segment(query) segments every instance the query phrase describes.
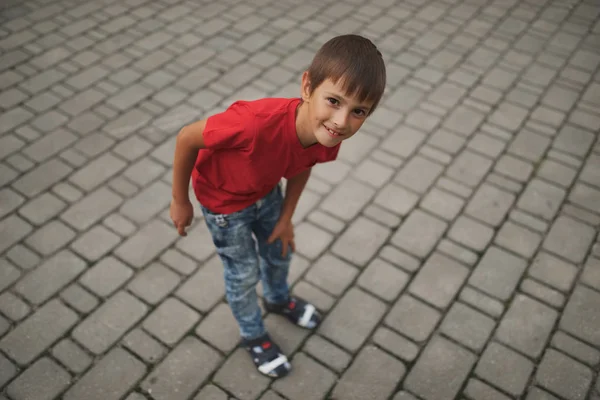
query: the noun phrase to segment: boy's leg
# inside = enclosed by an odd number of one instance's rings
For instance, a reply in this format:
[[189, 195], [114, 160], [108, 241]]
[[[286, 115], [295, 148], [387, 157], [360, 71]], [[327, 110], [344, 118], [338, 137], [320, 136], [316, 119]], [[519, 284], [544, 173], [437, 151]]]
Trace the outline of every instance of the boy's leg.
[[226, 298], [239, 327], [244, 347], [249, 351], [256, 366], [261, 373], [273, 377], [285, 376], [291, 368], [287, 359], [281, 352], [278, 346], [272, 342], [264, 326], [256, 292], [256, 285], [260, 277], [259, 264], [254, 240], [252, 236], [252, 223], [255, 218], [254, 209], [252, 207], [230, 215], [219, 215], [211, 213], [207, 209], [202, 208], [206, 223], [211, 234], [218, 253], [224, 265], [224, 271]]
[[264, 326], [255, 288], [260, 276], [258, 261], [251, 229], [253, 216], [249, 209], [230, 215], [219, 215], [211, 213], [203, 208], [206, 224], [212, 236], [218, 254], [224, 266], [225, 290], [227, 300], [234, 316], [238, 323], [241, 336], [245, 339], [253, 339], [264, 335], [266, 331]]
[[320, 316], [315, 307], [301, 299], [290, 296], [288, 282], [287, 282], [292, 252], [289, 248], [286, 255], [282, 257], [282, 242], [278, 240], [271, 244], [266, 243], [278, 220], [283, 203], [283, 198], [279, 185], [258, 205], [258, 219], [254, 225], [254, 232], [257, 238], [260, 257], [260, 265], [263, 288], [263, 295], [265, 302], [265, 308], [270, 311], [285, 315], [294, 323], [305, 328], [314, 328], [320, 321]]

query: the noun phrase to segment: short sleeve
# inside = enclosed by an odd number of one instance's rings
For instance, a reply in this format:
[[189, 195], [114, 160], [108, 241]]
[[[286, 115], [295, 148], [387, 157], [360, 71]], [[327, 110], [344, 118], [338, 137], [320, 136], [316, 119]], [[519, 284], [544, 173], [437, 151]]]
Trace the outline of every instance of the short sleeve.
[[240, 148], [246, 148], [252, 144], [254, 137], [254, 119], [249, 109], [242, 104], [234, 103], [225, 111], [211, 116], [207, 119], [203, 133], [203, 137], [206, 148], [211, 149]]

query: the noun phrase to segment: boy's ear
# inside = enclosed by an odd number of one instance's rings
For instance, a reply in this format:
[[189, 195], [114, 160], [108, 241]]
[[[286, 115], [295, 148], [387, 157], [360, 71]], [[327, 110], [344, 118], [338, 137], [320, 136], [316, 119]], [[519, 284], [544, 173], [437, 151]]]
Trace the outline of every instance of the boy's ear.
[[301, 96], [304, 102], [308, 102], [310, 100], [311, 94], [310, 80], [309, 79], [308, 71], [305, 71], [302, 76], [301, 89]]

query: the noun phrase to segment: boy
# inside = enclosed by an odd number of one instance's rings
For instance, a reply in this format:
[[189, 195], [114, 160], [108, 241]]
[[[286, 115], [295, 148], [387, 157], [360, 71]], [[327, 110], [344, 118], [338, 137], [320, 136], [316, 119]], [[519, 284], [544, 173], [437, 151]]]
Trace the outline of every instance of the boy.
[[[380, 101], [386, 82], [385, 66], [380, 52], [368, 39], [355, 35], [343, 35], [332, 39], [323, 45], [302, 77], [300, 99], [266, 99], [236, 102], [223, 112], [184, 127], [178, 134], [174, 158], [171, 217], [180, 235], [186, 236], [185, 228], [193, 221], [193, 207], [187, 194], [190, 179], [218, 253], [223, 263], [227, 299], [239, 327], [243, 346], [247, 349], [259, 372], [274, 378], [285, 376], [291, 368], [287, 358], [271, 339], [264, 326], [255, 288], [260, 277], [262, 281], [265, 310], [286, 316], [294, 324], [310, 329], [317, 327], [321, 317], [314, 306], [301, 299], [290, 296], [287, 279], [291, 255], [295, 248], [292, 216], [314, 164], [336, 160], [341, 142], [355, 134]], [[284, 176], [287, 180], [285, 198], [279, 184]]]

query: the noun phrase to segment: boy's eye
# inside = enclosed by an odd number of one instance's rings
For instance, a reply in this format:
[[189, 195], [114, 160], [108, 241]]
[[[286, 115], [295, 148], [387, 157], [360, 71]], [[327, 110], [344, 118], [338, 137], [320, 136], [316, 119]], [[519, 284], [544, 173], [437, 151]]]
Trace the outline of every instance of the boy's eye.
[[330, 104], [335, 105], [339, 104], [339, 101], [337, 99], [329, 97], [328, 99], [327, 97], [327, 100]]
[[366, 115], [366, 112], [364, 110], [360, 109], [356, 109], [355, 111], [354, 109], [354, 113], [357, 115], [362, 117], [362, 116]]

